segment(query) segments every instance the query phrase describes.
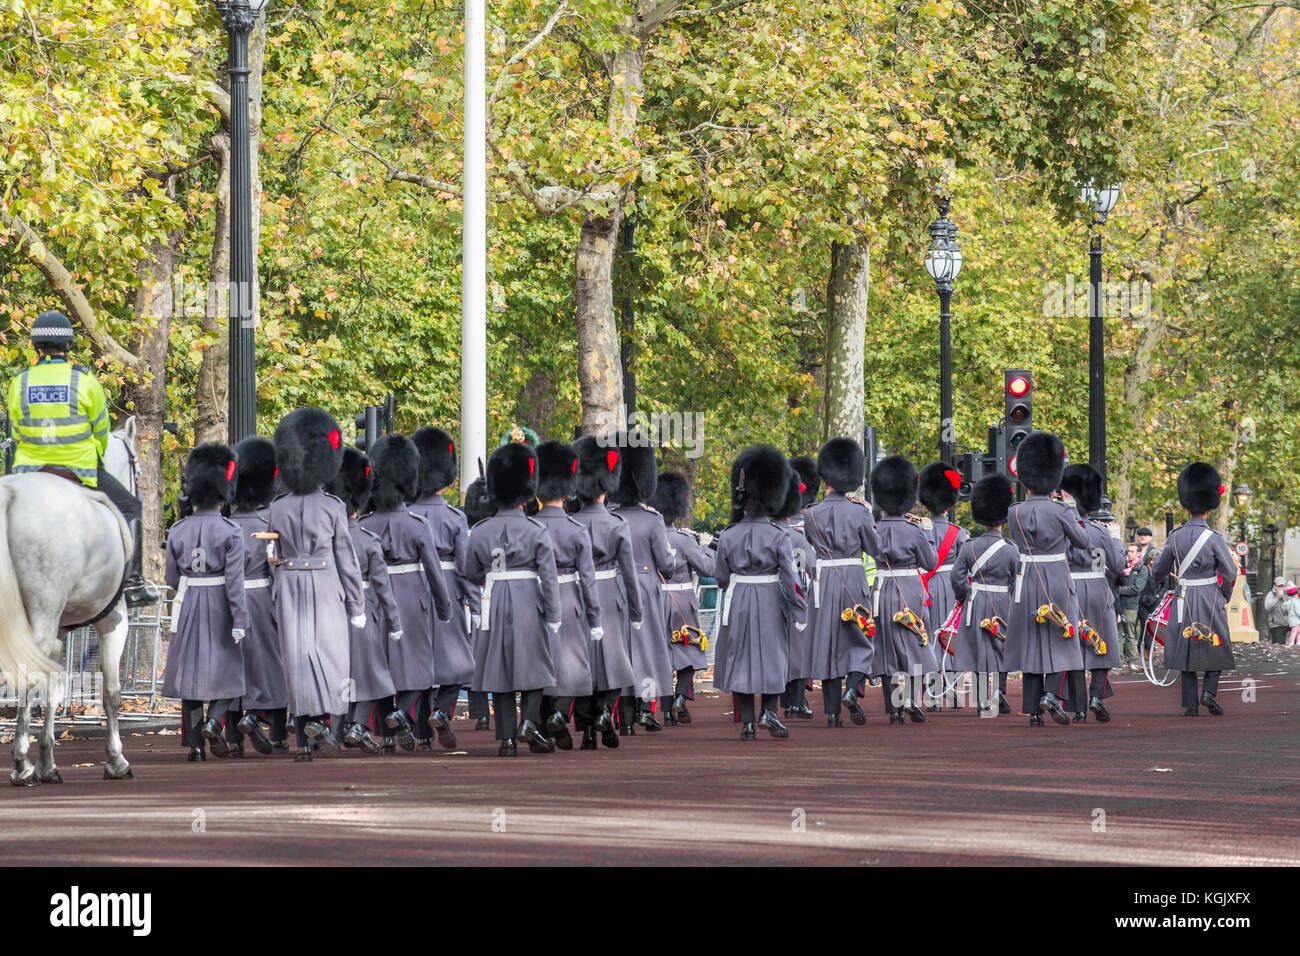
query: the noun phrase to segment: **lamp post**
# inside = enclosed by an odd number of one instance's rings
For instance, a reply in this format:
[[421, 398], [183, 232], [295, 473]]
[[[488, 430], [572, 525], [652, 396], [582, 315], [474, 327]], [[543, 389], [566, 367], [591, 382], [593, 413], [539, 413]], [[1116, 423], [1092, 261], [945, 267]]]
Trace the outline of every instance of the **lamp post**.
[[[1239, 514], [1239, 541], [1244, 543], [1246, 539], [1246, 517], [1248, 508], [1253, 495], [1252, 489], [1246, 484], [1242, 483], [1235, 488], [1233, 493], [1235, 508]], [[1241, 555], [1241, 569], [1244, 574], [1247, 566], [1247, 555]]]
[[1092, 179], [1078, 184], [1080, 199], [1090, 212], [1089, 343], [1089, 461], [1102, 477], [1102, 510], [1109, 514], [1110, 501], [1107, 494], [1104, 350], [1104, 303], [1102, 281], [1103, 228], [1119, 197], [1121, 186], [1098, 187]]
[[216, 4], [228, 34], [228, 68], [231, 106], [230, 235], [229, 358], [228, 400], [229, 406], [229, 440], [232, 445], [256, 434], [257, 394], [254, 344], [256, 305], [256, 279], [253, 258], [250, 135], [247, 52], [249, 37], [268, 0], [220, 0]]
[[957, 227], [948, 217], [950, 197], [938, 191], [934, 197], [938, 216], [929, 229], [932, 241], [925, 258], [925, 268], [934, 281], [940, 304], [940, 384], [941, 392], [940, 455], [942, 461], [951, 465], [955, 452], [955, 428], [952, 405], [951, 324], [950, 304], [955, 279], [961, 270], [963, 259], [957, 240]]

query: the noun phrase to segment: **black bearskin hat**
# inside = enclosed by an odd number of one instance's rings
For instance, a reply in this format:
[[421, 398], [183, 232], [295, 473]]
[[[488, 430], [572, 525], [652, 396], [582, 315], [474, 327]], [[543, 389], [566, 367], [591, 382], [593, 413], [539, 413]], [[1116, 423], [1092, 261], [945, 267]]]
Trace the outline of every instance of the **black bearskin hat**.
[[220, 507], [230, 503], [235, 494], [238, 463], [234, 451], [228, 446], [217, 443], [203, 443], [194, 448], [188, 457], [185, 468], [185, 481], [191, 503], [196, 510]]
[[648, 501], [655, 493], [657, 482], [656, 448], [650, 444], [650, 437], [643, 429], [635, 428], [620, 436], [620, 450], [624, 461], [618, 487], [609, 497], [615, 504], [630, 505]]
[[1065, 466], [1065, 451], [1062, 442], [1054, 434], [1035, 430], [1024, 439], [1015, 455], [1016, 477], [1032, 493], [1046, 495], [1056, 491], [1060, 486], [1061, 477]]
[[800, 508], [806, 507], [816, 502], [821, 483], [817, 473], [817, 463], [809, 456], [798, 456], [789, 460], [789, 464], [799, 476], [804, 487], [801, 496]]
[[271, 500], [276, 476], [275, 446], [268, 438], [254, 436], [241, 441], [234, 449], [238, 460], [237, 483], [233, 503], [236, 508], [246, 511], [255, 511], [266, 507]]
[[471, 527], [495, 513], [490, 500], [486, 495], [486, 483], [484, 478], [475, 478], [465, 491], [463, 509], [469, 526]]
[[1011, 483], [1005, 478], [999, 475], [989, 475], [976, 482], [972, 490], [970, 502], [973, 520], [986, 527], [1003, 525], [1006, 521], [1010, 507], [1014, 500], [1014, 493]]
[[536, 447], [538, 477], [537, 498], [543, 502], [569, 498], [576, 494], [577, 482], [577, 456], [570, 445], [558, 442], [545, 442]]
[[371, 466], [369, 458], [357, 448], [349, 446], [344, 449], [343, 461], [338, 475], [327, 485], [325, 490], [339, 498], [344, 502], [349, 515], [363, 512], [369, 503], [371, 492]]
[[341, 466], [343, 445], [338, 422], [328, 413], [316, 407], [304, 407], [291, 412], [282, 419], [275, 432], [274, 441], [279, 478], [289, 493], [303, 495], [316, 491], [334, 478]]
[[782, 508], [789, 490], [791, 471], [783, 454], [776, 448], [766, 445], [757, 445], [744, 449], [734, 462], [731, 471], [732, 509], [732, 524], [744, 517], [772, 517]]
[[805, 484], [803, 478], [797, 470], [791, 468], [789, 475], [790, 479], [786, 496], [782, 506], [771, 516], [778, 519], [786, 519], [791, 517], [802, 510], [805, 491]]
[[943, 462], [934, 462], [922, 469], [919, 475], [918, 490], [917, 495], [922, 504], [934, 515], [942, 514], [952, 508], [958, 499], [958, 490], [962, 480], [959, 472], [951, 466]]
[[610, 495], [618, 489], [623, 467], [624, 454], [615, 444], [613, 436], [605, 436], [602, 440], [588, 435], [575, 440], [573, 448], [578, 457], [577, 488], [579, 497], [587, 501], [593, 501], [602, 494]]
[[918, 482], [918, 474], [912, 462], [901, 456], [894, 455], [879, 461], [870, 478], [872, 502], [886, 514], [892, 516], [900, 516], [906, 514], [916, 501]]
[[381, 437], [370, 451], [372, 470], [372, 481], [371, 497], [376, 511], [392, 511], [415, 499], [419, 492], [420, 469], [420, 455], [413, 441], [402, 434], [392, 434]]
[[658, 474], [656, 492], [650, 503], [662, 516], [666, 525], [670, 525], [685, 517], [688, 509], [688, 487], [686, 478], [674, 472], [665, 471]]
[[1087, 515], [1100, 508], [1102, 493], [1102, 481], [1099, 473], [1092, 465], [1080, 463], [1067, 466], [1063, 471], [1060, 485], [1061, 489], [1074, 497], [1079, 514]]
[[498, 506], [512, 507], [523, 504], [536, 497], [538, 482], [536, 454], [531, 447], [517, 442], [512, 442], [494, 449], [487, 464], [486, 484], [487, 496]]
[[817, 460], [817, 473], [828, 487], [843, 494], [851, 493], [862, 486], [865, 472], [865, 458], [861, 446], [851, 438], [838, 437], [828, 440], [820, 449]]
[[420, 456], [419, 497], [432, 496], [453, 484], [457, 478], [457, 462], [453, 440], [448, 433], [435, 427], [426, 426], [417, 430], [410, 436]]
[[1192, 515], [1206, 514], [1218, 508], [1225, 490], [1218, 472], [1212, 465], [1204, 462], [1193, 462], [1183, 469], [1177, 480], [1177, 487], [1180, 504]]

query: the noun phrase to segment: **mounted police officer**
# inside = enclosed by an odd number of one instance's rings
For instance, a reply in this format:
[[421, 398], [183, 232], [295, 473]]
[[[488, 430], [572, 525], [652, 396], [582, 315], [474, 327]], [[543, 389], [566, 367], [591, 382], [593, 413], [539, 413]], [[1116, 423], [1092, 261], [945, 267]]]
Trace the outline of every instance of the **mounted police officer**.
[[66, 355], [75, 338], [70, 319], [59, 311], [48, 311], [39, 315], [30, 333], [39, 360], [11, 383], [7, 404], [16, 443], [14, 472], [36, 472], [47, 466], [59, 466], [73, 473], [81, 482], [106, 494], [127, 520], [135, 544], [124, 585], [124, 596], [129, 607], [156, 603], [160, 595], [143, 580], [141, 502], [104, 469], [102, 459], [107, 446], [110, 429], [105, 392], [87, 367], [70, 363]]

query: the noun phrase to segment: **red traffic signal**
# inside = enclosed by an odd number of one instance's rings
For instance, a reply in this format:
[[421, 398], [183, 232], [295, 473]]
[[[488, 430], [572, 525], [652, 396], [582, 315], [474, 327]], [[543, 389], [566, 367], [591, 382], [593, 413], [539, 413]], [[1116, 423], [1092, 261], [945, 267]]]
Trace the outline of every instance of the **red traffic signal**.
[[1030, 384], [1027, 378], [1020, 376], [1016, 376], [1007, 383], [1007, 390], [1013, 395], [1018, 397], [1023, 395], [1030, 389]]

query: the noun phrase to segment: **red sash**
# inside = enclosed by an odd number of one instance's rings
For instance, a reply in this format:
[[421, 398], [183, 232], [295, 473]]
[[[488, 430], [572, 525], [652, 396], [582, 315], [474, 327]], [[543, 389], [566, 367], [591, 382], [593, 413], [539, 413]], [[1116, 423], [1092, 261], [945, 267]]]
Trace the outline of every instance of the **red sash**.
[[926, 596], [926, 605], [930, 606], [928, 583], [940, 567], [944, 564], [954, 542], [960, 531], [957, 525], [950, 523], [938, 549], [936, 567], [922, 575], [922, 581]]

